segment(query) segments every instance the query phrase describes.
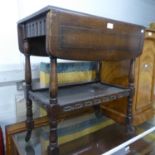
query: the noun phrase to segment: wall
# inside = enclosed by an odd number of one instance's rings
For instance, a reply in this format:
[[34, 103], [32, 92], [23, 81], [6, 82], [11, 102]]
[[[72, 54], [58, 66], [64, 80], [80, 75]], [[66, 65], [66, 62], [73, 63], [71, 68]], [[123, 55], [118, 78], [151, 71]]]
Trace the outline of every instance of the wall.
[[124, 21], [128, 22], [135, 23], [147, 26], [150, 22], [155, 21], [155, 17], [153, 16], [152, 16], [155, 10], [155, 1], [151, 0], [124, 0], [77, 0], [71, 1], [73, 0], [44, 0], [46, 1], [38, 0], [32, 0], [34, 1], [29, 0], [25, 1], [23, 0], [19, 0], [18, 6], [20, 7], [19, 12], [18, 11], [20, 19], [21, 18], [28, 15], [36, 10], [37, 10], [43, 6], [49, 5], [53, 5], [66, 8], [84, 12], [110, 18]]
[[[16, 24], [18, 20], [47, 5], [53, 5], [66, 8], [84, 12], [110, 18], [124, 21], [128, 22], [135, 23], [147, 26], [150, 22], [155, 21], [155, 16], [152, 16], [155, 11], [155, 2], [152, 0], [129, 0], [92, 0], [51, 0], [16, 0], [8, 1], [10, 0], [5, 0], [2, 4], [1, 2], [0, 11], [1, 27], [0, 31], [1, 37], [0, 42], [1, 40], [0, 47], [0, 71], [6, 69], [13, 69], [11, 68], [21, 69], [21, 64], [19, 68], [19, 63], [20, 65], [21, 63], [23, 68], [23, 57], [19, 53], [18, 47], [17, 38]], [[35, 58], [33, 61], [38, 63], [38, 59]]]
[[[1, 37], [0, 38], [0, 107], [1, 111], [0, 112], [0, 123], [3, 127], [7, 124], [12, 123], [16, 121], [15, 114], [16, 114], [15, 103], [15, 95], [17, 95], [16, 85], [16, 81], [23, 80], [24, 76], [23, 70], [24, 62], [23, 56], [19, 52], [18, 47], [16, 26], [16, 22], [20, 19], [47, 5], [53, 5], [70, 9], [84, 12], [105, 17], [123, 21], [139, 24], [146, 26], [151, 22], [155, 20], [155, 16], [153, 16], [155, 9], [155, 2], [152, 0], [116, 0], [73, 0], [14, 0], [10, 1], [6, 0], [0, 5], [0, 14], [1, 24], [0, 33]], [[34, 63], [38, 62], [40, 59], [36, 58], [32, 58]], [[34, 70], [37, 72], [35, 74], [37, 78], [38, 69], [34, 66]], [[45, 61], [49, 61], [46, 58]]]

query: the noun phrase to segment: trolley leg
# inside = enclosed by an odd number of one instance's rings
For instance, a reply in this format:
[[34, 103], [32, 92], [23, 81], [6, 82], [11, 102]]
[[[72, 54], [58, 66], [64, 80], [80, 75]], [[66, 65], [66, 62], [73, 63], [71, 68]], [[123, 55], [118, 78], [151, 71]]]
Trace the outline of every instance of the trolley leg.
[[134, 87], [134, 62], [133, 58], [130, 62], [129, 78], [129, 85], [130, 93], [128, 99], [127, 109], [126, 120], [126, 125], [127, 135], [131, 137], [132, 136], [135, 134], [135, 128], [133, 126], [132, 122], [133, 118], [132, 111], [133, 99], [135, 90]]
[[[26, 104], [27, 112], [26, 114], [27, 118], [26, 123], [27, 129], [27, 133], [25, 139], [25, 141], [29, 141], [29, 140], [31, 136], [32, 129], [34, 128], [33, 114], [32, 107], [32, 102], [30, 98], [29, 99], [29, 94], [28, 94], [31, 89], [32, 89], [31, 86], [32, 79], [31, 76], [31, 67], [30, 60], [30, 56], [29, 54], [25, 54], [25, 77], [26, 87], [25, 92]], [[27, 45], [27, 42], [26, 43]]]
[[48, 154], [49, 155], [59, 155], [58, 139], [57, 130], [57, 121], [58, 117], [57, 117], [59, 112], [57, 111], [59, 111], [59, 107], [55, 104], [51, 104], [50, 106], [49, 104], [48, 111], [49, 124], [50, 130], [49, 139]]

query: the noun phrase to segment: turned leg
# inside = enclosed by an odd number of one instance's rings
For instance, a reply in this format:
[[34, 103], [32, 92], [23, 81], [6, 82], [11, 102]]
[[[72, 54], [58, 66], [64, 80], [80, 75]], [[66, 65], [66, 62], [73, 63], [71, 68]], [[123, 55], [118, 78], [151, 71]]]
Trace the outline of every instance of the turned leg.
[[57, 127], [57, 123], [59, 107], [57, 103], [57, 91], [58, 87], [57, 82], [57, 59], [52, 57], [50, 59], [50, 69], [51, 67], [50, 76], [50, 82], [49, 89], [50, 101], [50, 105], [46, 108], [48, 108], [47, 110], [49, 122], [50, 132], [49, 138], [48, 155], [58, 155], [59, 153], [58, 142]]
[[132, 110], [133, 98], [133, 92], [132, 91], [134, 90], [131, 90], [131, 92], [128, 98], [127, 112], [126, 123], [126, 129], [127, 135], [132, 136], [135, 134], [135, 129], [132, 123], [133, 118], [132, 114]]
[[31, 136], [32, 130], [34, 127], [33, 115], [32, 110], [32, 101], [31, 100], [27, 100], [26, 102], [27, 110], [27, 115], [26, 113], [27, 118], [26, 123], [27, 131], [25, 139], [25, 141], [29, 142], [28, 141], [30, 140]]
[[32, 107], [32, 102], [29, 98], [29, 95], [28, 94], [31, 89], [32, 78], [31, 77], [31, 70], [30, 59], [30, 55], [28, 53], [29, 50], [28, 43], [26, 40], [24, 44], [25, 60], [25, 79], [26, 85], [25, 92], [26, 104], [26, 108], [27, 112], [26, 113], [27, 120], [26, 121], [27, 133], [25, 139], [26, 141], [30, 141], [29, 140], [31, 136], [32, 129], [34, 128], [33, 116]]
[[52, 104], [48, 106], [48, 111], [47, 109], [48, 113], [49, 125], [50, 129], [49, 138], [48, 155], [59, 155], [58, 141], [57, 128], [57, 123], [59, 107], [58, 108], [57, 104]]
[[133, 136], [135, 133], [135, 128], [133, 127], [132, 120], [133, 120], [132, 111], [133, 100], [135, 88], [134, 90], [134, 60], [131, 60], [130, 64], [129, 79], [129, 85], [130, 93], [128, 97], [127, 111], [126, 120], [126, 129], [128, 136]]

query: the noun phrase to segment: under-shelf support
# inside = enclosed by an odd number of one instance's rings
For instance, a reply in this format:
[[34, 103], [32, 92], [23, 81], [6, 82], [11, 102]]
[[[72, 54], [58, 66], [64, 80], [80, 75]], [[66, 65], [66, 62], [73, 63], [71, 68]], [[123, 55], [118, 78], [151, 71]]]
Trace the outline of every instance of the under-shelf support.
[[27, 40], [25, 40], [24, 45], [25, 62], [25, 79], [26, 85], [25, 92], [26, 104], [26, 108], [27, 112], [26, 110], [27, 121], [26, 119], [27, 133], [25, 139], [26, 141], [30, 141], [29, 140], [31, 136], [32, 129], [34, 128], [33, 114], [32, 107], [32, 103], [31, 99], [30, 99], [28, 94], [29, 92], [32, 88], [32, 83], [31, 68], [30, 58], [29, 51], [29, 44]]
[[133, 119], [132, 112], [133, 99], [135, 91], [134, 84], [134, 62], [135, 62], [133, 58], [130, 62], [129, 74], [128, 78], [129, 80], [129, 85], [130, 93], [128, 97], [127, 111], [126, 120], [126, 127], [127, 133], [129, 136], [133, 136], [135, 134], [135, 130], [132, 123]]
[[48, 155], [58, 155], [59, 153], [58, 145], [57, 128], [57, 123], [59, 111], [59, 107], [57, 103], [57, 95], [58, 87], [57, 70], [57, 59], [54, 57], [50, 57], [50, 70], [51, 68], [50, 75], [50, 80], [49, 89], [50, 101], [50, 105], [49, 105], [47, 110], [49, 121], [50, 133], [49, 138]]

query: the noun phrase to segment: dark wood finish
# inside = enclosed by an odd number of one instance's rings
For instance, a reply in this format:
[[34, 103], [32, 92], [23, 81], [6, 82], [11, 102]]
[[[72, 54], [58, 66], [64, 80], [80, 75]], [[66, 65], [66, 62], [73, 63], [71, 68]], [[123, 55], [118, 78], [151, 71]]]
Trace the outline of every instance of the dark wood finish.
[[[20, 123], [11, 124], [5, 127], [6, 143], [6, 155], [13, 155], [12, 150], [13, 148], [12, 139], [11, 137], [15, 134], [26, 131], [27, 129], [25, 122], [18, 122]], [[58, 118], [58, 122], [60, 122], [65, 119], [70, 119], [74, 117], [80, 116], [85, 114], [87, 114], [85, 115], [90, 114], [94, 112], [94, 109], [92, 108], [84, 108], [86, 109], [82, 109], [66, 113], [65, 111], [65, 113], [61, 113]], [[46, 125], [48, 125], [49, 122], [48, 117], [45, 116], [40, 118], [34, 119], [34, 128], [37, 128], [42, 127]]]
[[[106, 29], [106, 25], [104, 21], [100, 23], [100, 20], [96, 21], [89, 18], [89, 17], [83, 20], [79, 20], [82, 18], [75, 16], [71, 15], [71, 17], [67, 14], [63, 14], [58, 16], [58, 18], [63, 20], [65, 21], [55, 21], [55, 19], [51, 19], [54, 23], [59, 25], [59, 22], [64, 22], [64, 23], [75, 20], [74, 18], [77, 18], [76, 22], [74, 22], [78, 25], [66, 25], [61, 26], [60, 31], [57, 26], [53, 25], [58, 29], [51, 32], [58, 32], [52, 36], [54, 36], [53, 38], [51, 35], [51, 41], [55, 43], [54, 47], [51, 45], [49, 45], [50, 51], [54, 51], [55, 49], [55, 53], [50, 53], [60, 58], [84, 60], [113, 60], [128, 59], [134, 57], [139, 54], [140, 49], [138, 49], [138, 45], [142, 43], [136, 41], [139, 41], [140, 37], [136, 31], [135, 30], [131, 36], [126, 32], [125, 31], [122, 35], [119, 30], [119, 32], [117, 32], [117, 25], [119, 28], [119, 24], [113, 21], [109, 21], [113, 23], [115, 27], [114, 31]], [[131, 42], [133, 41], [135, 45], [134, 46]], [[129, 46], [130, 42], [133, 46]], [[103, 26], [98, 27], [98, 24]], [[59, 38], [54, 37], [59, 35]], [[136, 36], [132, 36], [136, 34], [138, 35]], [[94, 23], [97, 22], [95, 26]], [[58, 40], [60, 37], [60, 41]], [[110, 43], [113, 42], [113, 44]], [[87, 26], [89, 25], [90, 27]], [[124, 27], [126, 26], [125, 24]]]
[[[113, 20], [86, 14], [76, 12], [58, 8], [54, 7], [47, 7], [25, 19], [18, 22], [19, 32], [19, 47], [21, 52], [23, 52], [23, 45], [21, 40], [28, 38], [31, 43], [30, 50], [32, 55], [39, 55], [46, 56], [47, 54], [57, 57], [65, 59], [84, 60], [115, 60], [130, 59], [140, 55], [143, 43], [143, 34], [141, 31], [144, 27], [127, 23], [117, 21]], [[37, 46], [37, 40], [32, 38], [38, 38], [38, 40], [41, 44], [39, 46], [43, 45], [39, 51]], [[38, 21], [41, 21], [40, 27], [39, 29], [43, 29], [45, 31], [43, 33], [38, 31]], [[113, 29], [107, 28], [109, 24], [113, 24]], [[43, 36], [46, 36], [42, 44], [39, 38], [43, 39]], [[29, 36], [29, 31], [33, 33]], [[27, 25], [31, 25], [30, 29]], [[46, 51], [42, 50], [46, 47]], [[46, 45], [44, 44], [46, 39]]]
[[133, 58], [130, 62], [129, 76], [128, 80], [129, 78], [129, 83], [130, 93], [128, 97], [127, 113], [126, 122], [127, 129], [127, 133], [130, 135], [133, 135], [134, 133], [134, 127], [131, 125], [133, 125], [132, 121], [133, 119], [132, 112], [132, 108], [134, 93], [135, 90], [134, 85], [134, 62]]
[[49, 67], [51, 68], [50, 75], [50, 82], [49, 86], [50, 100], [50, 104], [56, 104], [57, 102], [57, 93], [58, 89], [57, 91], [58, 87], [57, 74], [57, 59], [55, 58], [50, 58], [51, 62], [50, 63], [51, 66]]
[[25, 40], [24, 43], [25, 59], [25, 79], [26, 85], [25, 90], [26, 88], [25, 93], [26, 102], [27, 112], [26, 114], [27, 118], [26, 122], [27, 128], [27, 134], [25, 138], [26, 142], [27, 141], [30, 139], [32, 130], [34, 126], [33, 118], [32, 105], [32, 101], [30, 99], [28, 94], [31, 89], [32, 85], [31, 69], [30, 59], [29, 48], [29, 44], [27, 40]]
[[57, 59], [52, 57], [50, 58], [51, 62], [50, 64], [51, 66], [50, 77], [49, 92], [50, 94], [49, 99], [50, 99], [49, 101], [50, 105], [48, 104], [47, 108], [47, 112], [49, 120], [50, 131], [49, 142], [50, 142], [48, 148], [48, 154], [51, 155], [49, 154], [58, 155], [59, 153], [58, 143], [57, 130], [57, 122], [59, 114], [60, 109], [57, 102], [57, 91], [58, 87], [57, 76]]
[[50, 155], [58, 155], [59, 153], [58, 141], [57, 130], [57, 123], [60, 109], [58, 105], [55, 103], [51, 104], [48, 107], [48, 108], [47, 112], [49, 120], [50, 134], [49, 138], [48, 153]]
[[[97, 82], [99, 83], [94, 83], [84, 84], [72, 86], [59, 87], [58, 95], [57, 99], [57, 103], [60, 107], [62, 111], [66, 112], [73, 111], [75, 110], [93, 106], [98, 105], [102, 103], [107, 103], [105, 102], [116, 100], [125, 97], [129, 96], [130, 90], [127, 88], [117, 87], [106, 84], [104, 84]], [[33, 100], [35, 101], [43, 107], [43, 108], [48, 109], [48, 106], [50, 102], [49, 99], [49, 94], [48, 89], [44, 89], [42, 90], [30, 91], [29, 93], [29, 97]]]
[[[98, 112], [98, 105], [102, 103], [123, 98], [128, 96], [128, 108], [126, 116], [127, 116], [126, 122], [129, 130], [132, 128], [132, 112], [131, 114], [133, 91], [132, 68], [133, 60], [140, 55], [143, 44], [144, 32], [144, 27], [137, 25], [116, 21], [109, 19], [81, 13], [50, 6], [49, 6], [18, 22], [19, 50], [26, 55], [26, 67], [27, 99], [27, 122], [28, 132], [26, 140], [29, 140], [32, 128], [33, 128], [32, 111], [32, 100], [36, 101], [45, 107], [47, 111], [49, 120], [50, 132], [48, 151], [48, 155], [54, 155], [59, 154], [57, 139], [57, 121], [61, 111], [72, 111], [88, 107], [95, 107]], [[57, 58], [79, 60], [99, 61], [104, 60], [109, 61], [128, 60], [132, 62], [129, 71], [129, 86], [125, 88], [116, 85], [104, 84], [100, 82], [100, 69], [99, 67], [97, 81], [93, 83], [61, 87], [58, 91], [57, 76]], [[31, 90], [31, 72], [29, 55], [44, 56], [49, 56], [50, 60], [51, 70], [50, 74], [49, 95], [47, 95], [45, 91], [35, 91]]]
[[96, 72], [96, 77], [95, 81], [98, 82], [102, 81], [100, 79], [101, 69], [102, 61], [98, 61], [97, 63]]

